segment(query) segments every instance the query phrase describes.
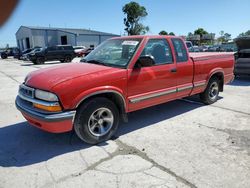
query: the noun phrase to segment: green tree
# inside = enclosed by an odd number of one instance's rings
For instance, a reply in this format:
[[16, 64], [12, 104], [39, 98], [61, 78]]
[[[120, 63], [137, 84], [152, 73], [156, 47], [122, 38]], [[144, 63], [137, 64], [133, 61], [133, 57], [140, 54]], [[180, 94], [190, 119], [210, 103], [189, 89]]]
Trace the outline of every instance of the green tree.
[[194, 31], [194, 35], [199, 35], [200, 37], [199, 45], [205, 41], [202, 40], [202, 36], [206, 34], [208, 34], [208, 32], [202, 28], [198, 28], [198, 29]]
[[144, 26], [140, 21], [148, 15], [148, 14], [145, 7], [144, 6], [140, 6], [138, 3], [134, 2], [131, 2], [127, 4], [126, 3], [122, 10], [126, 16], [126, 18], [124, 18], [125, 30], [126, 31], [128, 35], [139, 35], [144, 34], [149, 31], [149, 27], [148, 26]]
[[250, 30], [248, 30], [248, 31], [240, 33], [238, 36], [238, 37], [249, 36], [250, 34]]
[[225, 32], [223, 30], [219, 32], [220, 36], [223, 37]]
[[171, 32], [168, 34], [174, 36], [176, 35], [172, 32]]
[[187, 36], [189, 37], [193, 36], [193, 33], [191, 32], [189, 32]]
[[224, 36], [225, 42], [229, 42], [227, 41], [231, 40], [231, 34], [227, 33], [225, 33]]
[[231, 38], [231, 34], [227, 33], [223, 32], [225, 31], [220, 31], [220, 37], [218, 39], [219, 42], [223, 43], [224, 42], [228, 42]]
[[194, 31], [195, 36], [196, 35], [200, 35], [201, 38], [203, 36], [201, 35], [208, 34], [208, 32], [202, 28], [198, 28], [198, 29]]
[[164, 30], [163, 30], [159, 32], [159, 35], [169, 35], [167, 34], [169, 33]]
[[248, 35], [250, 35], [250, 30], [246, 31], [245, 33], [246, 37]]

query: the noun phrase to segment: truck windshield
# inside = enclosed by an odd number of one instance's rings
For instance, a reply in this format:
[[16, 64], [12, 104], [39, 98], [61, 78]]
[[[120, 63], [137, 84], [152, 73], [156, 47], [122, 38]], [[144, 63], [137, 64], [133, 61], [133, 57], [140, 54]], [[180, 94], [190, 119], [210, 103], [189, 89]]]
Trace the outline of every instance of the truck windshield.
[[107, 66], [111, 66], [125, 68], [128, 64], [130, 60], [133, 56], [139, 45], [141, 41], [141, 39], [112, 39], [106, 41], [99, 46], [88, 55], [81, 60], [81, 62], [93, 63]]

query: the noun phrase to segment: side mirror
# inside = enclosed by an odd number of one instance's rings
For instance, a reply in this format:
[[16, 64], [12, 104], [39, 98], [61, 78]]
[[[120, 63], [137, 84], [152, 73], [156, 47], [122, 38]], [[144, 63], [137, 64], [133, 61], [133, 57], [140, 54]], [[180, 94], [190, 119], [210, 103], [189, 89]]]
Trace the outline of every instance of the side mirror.
[[141, 56], [137, 61], [135, 65], [135, 68], [149, 67], [155, 65], [155, 62], [154, 57], [149, 55], [144, 55], [146, 56]]

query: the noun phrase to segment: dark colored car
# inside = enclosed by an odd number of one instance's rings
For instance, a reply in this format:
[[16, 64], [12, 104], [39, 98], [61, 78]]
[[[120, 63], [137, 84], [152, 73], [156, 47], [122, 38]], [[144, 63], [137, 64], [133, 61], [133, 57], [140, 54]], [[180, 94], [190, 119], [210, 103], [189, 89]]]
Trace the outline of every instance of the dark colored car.
[[14, 54], [20, 51], [19, 48], [15, 47], [10, 47], [12, 48], [8, 48], [1, 52], [1, 58], [4, 59], [8, 58], [8, 56], [14, 56]]
[[58, 46], [53, 46], [44, 48], [40, 51], [33, 53], [29, 54], [29, 60], [33, 62], [35, 64], [42, 64], [46, 61], [51, 61], [58, 60], [62, 62], [71, 62], [71, 61], [76, 55], [72, 46], [68, 45], [56, 45]]
[[245, 36], [247, 37], [240, 37], [235, 39], [235, 42], [237, 46], [238, 50], [235, 55], [236, 61], [234, 72], [235, 75], [250, 75], [250, 36]]

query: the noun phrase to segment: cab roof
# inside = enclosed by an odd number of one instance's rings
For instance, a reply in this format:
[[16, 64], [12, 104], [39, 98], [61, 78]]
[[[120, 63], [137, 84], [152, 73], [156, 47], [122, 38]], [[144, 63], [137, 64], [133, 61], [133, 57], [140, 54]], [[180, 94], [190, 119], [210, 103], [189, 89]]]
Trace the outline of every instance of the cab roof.
[[169, 35], [131, 35], [133, 36], [128, 36], [114, 37], [111, 39], [156, 39], [160, 38], [158, 39], [165, 38], [181, 38], [181, 37]]

